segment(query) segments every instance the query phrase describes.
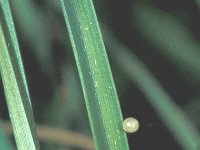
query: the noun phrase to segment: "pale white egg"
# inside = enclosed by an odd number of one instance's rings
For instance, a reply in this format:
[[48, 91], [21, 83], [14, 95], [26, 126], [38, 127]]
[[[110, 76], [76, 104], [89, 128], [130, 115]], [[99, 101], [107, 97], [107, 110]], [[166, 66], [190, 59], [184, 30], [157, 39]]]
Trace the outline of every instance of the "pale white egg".
[[123, 122], [123, 127], [124, 131], [126, 131], [128, 133], [133, 133], [137, 131], [138, 131], [139, 127], [139, 121], [137, 119], [130, 117], [126, 118]]

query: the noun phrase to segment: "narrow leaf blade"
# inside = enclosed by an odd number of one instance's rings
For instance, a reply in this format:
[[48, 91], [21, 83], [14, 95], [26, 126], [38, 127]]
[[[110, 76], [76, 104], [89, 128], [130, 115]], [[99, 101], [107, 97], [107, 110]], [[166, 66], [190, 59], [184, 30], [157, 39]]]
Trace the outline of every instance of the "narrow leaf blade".
[[1, 72], [5, 93], [10, 116], [12, 123], [15, 135], [16, 143], [19, 150], [23, 150], [25, 149], [30, 150], [34, 150], [39, 149], [38, 142], [36, 138], [35, 126], [30, 98], [26, 81], [19, 49], [12, 17], [8, 1], [6, 0], [1, 0], [0, 3], [0, 19], [1, 23], [0, 28], [0, 66]]
[[63, 9], [64, 16], [67, 24], [75, 57], [83, 90], [84, 95], [88, 112], [93, 135], [97, 150], [129, 150], [125, 133], [122, 129], [122, 117], [117, 95], [111, 72], [107, 56], [98, 24], [92, 1], [90, 0], [61, 0], [61, 4]]

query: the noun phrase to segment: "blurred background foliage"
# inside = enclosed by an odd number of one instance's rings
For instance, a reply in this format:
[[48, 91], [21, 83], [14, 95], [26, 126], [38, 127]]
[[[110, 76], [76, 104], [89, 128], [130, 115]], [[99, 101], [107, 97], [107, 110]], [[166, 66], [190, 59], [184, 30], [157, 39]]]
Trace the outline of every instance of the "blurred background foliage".
[[[199, 0], [126, 0], [122, 1], [114, 0], [93, 0], [104, 38], [107, 50], [123, 113], [123, 117], [134, 116], [140, 120], [141, 128], [138, 133], [128, 135], [131, 150], [145, 150], [146, 148], [154, 150], [163, 149], [163, 150], [172, 149], [181, 150], [182, 146], [176, 139], [175, 133], [169, 131], [169, 127], [160, 114], [155, 108], [155, 104], [146, 96], [142, 86], [148, 85], [133, 82], [131, 77], [126, 75], [128, 73], [123, 68], [133, 69], [132, 72], [136, 71], [135, 78], [146, 73], [139, 69], [135, 70], [131, 63], [124, 62], [129, 56], [134, 55], [132, 59], [143, 64], [151, 74], [145, 74], [153, 77], [159, 83], [159, 87], [173, 99], [173, 103], [180, 109], [191, 127], [198, 133], [200, 126], [200, 66], [200, 32], [199, 28], [200, 24], [200, 4]], [[90, 137], [92, 140], [88, 119], [81, 88], [69, 38], [60, 5], [59, 0], [10, 0], [25, 69], [27, 79], [30, 91], [36, 123], [51, 127], [85, 135], [82, 139]], [[41, 150], [82, 150], [79, 147], [69, 143], [65, 145], [61, 142], [57, 142], [49, 140], [40, 140]], [[2, 84], [0, 82], [0, 112], [3, 123], [9, 120]], [[155, 98], [162, 103], [162, 97], [159, 93], [154, 92]], [[13, 137], [10, 135], [10, 140], [14, 147]], [[119, 52], [116, 47], [121, 47]], [[174, 123], [175, 129], [179, 128]], [[6, 135], [2, 130], [2, 136]], [[119, 56], [124, 56], [121, 60]], [[167, 111], [172, 111], [168, 107]]]

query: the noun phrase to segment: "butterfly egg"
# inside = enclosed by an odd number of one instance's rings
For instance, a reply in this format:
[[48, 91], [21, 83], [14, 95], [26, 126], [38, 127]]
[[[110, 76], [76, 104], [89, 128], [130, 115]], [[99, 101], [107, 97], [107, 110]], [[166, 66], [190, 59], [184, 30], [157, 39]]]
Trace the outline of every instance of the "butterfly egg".
[[126, 131], [128, 133], [133, 133], [137, 131], [138, 131], [139, 127], [139, 121], [137, 119], [130, 117], [126, 118], [123, 122], [123, 127], [124, 131]]

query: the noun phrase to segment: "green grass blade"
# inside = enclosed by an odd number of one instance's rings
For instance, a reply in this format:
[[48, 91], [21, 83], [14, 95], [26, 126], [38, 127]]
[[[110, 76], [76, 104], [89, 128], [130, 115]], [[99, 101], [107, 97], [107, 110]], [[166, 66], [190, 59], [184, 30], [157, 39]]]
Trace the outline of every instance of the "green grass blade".
[[7, 0], [0, 0], [0, 19], [1, 23], [0, 28], [0, 68], [4, 87], [9, 113], [12, 123], [15, 135], [16, 143], [19, 150], [34, 150], [39, 149], [38, 142], [36, 138], [35, 126], [31, 104], [27, 85], [24, 72], [21, 58], [18, 44], [14, 26], [9, 4]]
[[107, 56], [98, 24], [92, 1], [90, 0], [61, 0], [61, 4], [63, 9], [64, 16], [66, 21], [70, 36], [77, 65], [82, 86], [88, 112], [89, 116], [90, 123], [95, 143], [98, 150], [128, 150], [127, 138], [125, 133], [122, 129], [122, 116], [115, 87], [112, 76]]
[[[71, 64], [75, 61], [71, 62], [70, 60], [70, 64], [66, 65], [63, 66], [62, 73], [61, 84], [57, 85], [55, 92], [48, 110], [48, 113], [50, 117], [48, 119], [48, 124], [52, 125], [52, 126], [69, 130], [72, 129], [72, 131], [75, 123], [76, 125], [75, 130], [84, 134], [89, 134], [91, 137], [91, 131], [89, 127], [89, 123], [86, 111], [85, 110], [85, 106], [83, 105], [84, 101], [83, 94], [82, 94], [80, 82], [78, 78], [78, 74], [75, 69], [76, 69], [75, 64]], [[50, 150], [54, 150], [56, 145], [57, 150], [58, 149], [58, 145], [49, 144], [44, 148]]]
[[[89, 122], [87, 114], [85, 110], [86, 110], [84, 103], [84, 99], [81, 87], [80, 82], [78, 78], [78, 73], [74, 64], [70, 64], [67, 67], [67, 73], [68, 78], [65, 79], [66, 85], [66, 89], [68, 89], [68, 104], [70, 108], [68, 108], [69, 110], [68, 114], [73, 115], [73, 118], [67, 117], [71, 119], [71, 122], [77, 122], [78, 125], [76, 126], [80, 129], [78, 130], [84, 133], [85, 134], [89, 134], [91, 137], [91, 131], [89, 127]], [[75, 62], [73, 61], [71, 61], [71, 63]], [[72, 124], [71, 125], [72, 127]]]
[[155, 46], [160, 53], [174, 63], [181, 72], [185, 74], [186, 71], [190, 75], [191, 79], [200, 80], [199, 75], [200, 77], [200, 60], [199, 62], [200, 55], [199, 51], [200, 45], [196, 40], [189, 29], [182, 23], [176, 18], [168, 13], [159, 10], [147, 4], [137, 4], [134, 8], [134, 21], [136, 25], [138, 30]]
[[75, 69], [76, 69], [74, 64], [69, 64], [64, 66], [67, 69], [63, 69], [62, 78], [62, 83], [57, 86], [56, 91], [53, 97], [52, 102], [50, 106], [50, 110], [51, 110], [49, 121], [52, 125], [60, 128], [64, 128], [68, 129], [73, 126], [74, 122], [79, 122], [77, 126], [75, 127], [79, 127], [79, 131], [82, 126], [84, 129], [84, 131], [88, 132], [85, 126], [87, 125], [86, 117], [82, 117], [86, 114], [83, 111], [83, 96], [78, 78], [78, 74]]
[[47, 20], [45, 17], [45, 13], [40, 8], [36, 6], [34, 2], [29, 0], [24, 0], [14, 1], [12, 0], [11, 2], [13, 10], [13, 14], [16, 19], [16, 22], [19, 26], [19, 32], [23, 32], [23, 35], [26, 40], [25, 41], [30, 47], [28, 50], [32, 52], [41, 66], [41, 70], [49, 77], [53, 76], [52, 75], [52, 59], [51, 42], [50, 27], [48, 23], [47, 25]]
[[105, 32], [105, 41], [108, 48], [115, 61], [123, 71], [132, 81], [144, 94], [149, 102], [155, 110], [167, 127], [175, 137], [184, 150], [194, 150], [198, 149], [200, 137], [197, 131], [194, 126], [190, 123], [188, 118], [186, 118], [185, 113], [181, 109], [181, 108], [176, 105], [173, 100], [164, 89], [159, 82], [143, 63], [134, 55], [130, 51], [130, 50], [114, 37], [108, 30], [104, 28]]

